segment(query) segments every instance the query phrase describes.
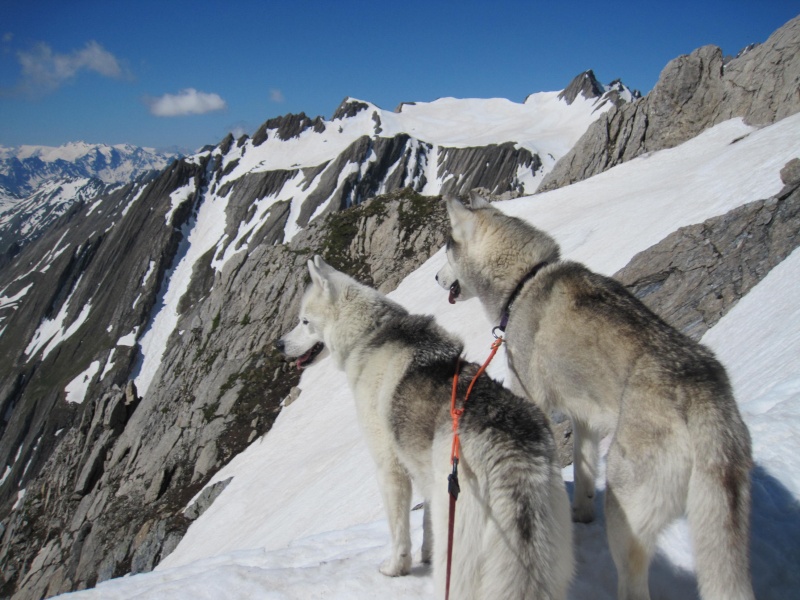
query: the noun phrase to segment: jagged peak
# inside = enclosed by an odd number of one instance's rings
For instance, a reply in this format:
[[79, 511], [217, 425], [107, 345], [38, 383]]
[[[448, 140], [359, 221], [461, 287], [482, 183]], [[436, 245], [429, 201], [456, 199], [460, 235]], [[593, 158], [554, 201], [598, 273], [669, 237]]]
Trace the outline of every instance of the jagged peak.
[[641, 92], [628, 88], [619, 78], [606, 85], [601, 84], [591, 69], [576, 76], [564, 90], [558, 94], [558, 99], [565, 101], [567, 105], [571, 105], [580, 95], [589, 100], [595, 99], [595, 111], [609, 102], [616, 106], [637, 100], [641, 97]]
[[274, 130], [278, 139], [285, 141], [298, 136], [304, 131], [311, 128], [318, 132], [324, 131], [325, 127], [322, 117], [318, 116], [313, 119], [309, 118], [303, 111], [299, 113], [288, 113], [282, 116], [272, 118], [263, 123], [253, 137], [253, 145], [258, 146], [268, 138], [268, 132]]
[[346, 97], [340, 104], [332, 116], [332, 120], [343, 119], [352, 117], [362, 111], [370, 108], [371, 104], [351, 97]]
[[573, 103], [579, 94], [588, 99], [601, 97], [606, 91], [597, 79], [593, 71], [591, 69], [581, 73], [573, 79], [570, 83], [557, 97], [563, 100], [569, 105]]

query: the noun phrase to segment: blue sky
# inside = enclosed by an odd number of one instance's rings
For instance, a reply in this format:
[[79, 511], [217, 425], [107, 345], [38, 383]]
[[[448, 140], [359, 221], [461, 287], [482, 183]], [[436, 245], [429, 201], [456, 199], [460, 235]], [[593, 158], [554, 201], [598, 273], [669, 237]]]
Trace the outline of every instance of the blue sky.
[[440, 97], [504, 97], [521, 103], [529, 93], [563, 89], [576, 74], [592, 68], [603, 84], [619, 78], [630, 87], [649, 93], [668, 60], [706, 44], [719, 45], [726, 54], [735, 54], [748, 43], [761, 41], [800, 12], [796, 0], [743, 1], [585, 2], [407, 0], [403, 2], [229, 0], [222, 2], [75, 0], [0, 0], [0, 145], [59, 145], [71, 141], [163, 147], [195, 148], [220, 141], [228, 132], [252, 134], [265, 119], [292, 112], [329, 118], [344, 97], [353, 96], [392, 110], [402, 101], [430, 101]]

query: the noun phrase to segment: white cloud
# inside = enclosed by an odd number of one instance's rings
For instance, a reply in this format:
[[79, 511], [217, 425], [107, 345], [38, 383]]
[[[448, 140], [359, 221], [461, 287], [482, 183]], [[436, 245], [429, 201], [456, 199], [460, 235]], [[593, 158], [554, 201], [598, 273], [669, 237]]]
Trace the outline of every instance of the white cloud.
[[22, 80], [19, 87], [25, 91], [40, 92], [53, 91], [76, 76], [82, 70], [92, 71], [107, 77], [119, 79], [128, 76], [117, 58], [95, 41], [89, 41], [85, 47], [67, 54], [55, 53], [46, 43], [39, 43], [30, 51], [20, 51], [16, 54], [22, 70]]
[[228, 105], [218, 94], [201, 92], [193, 88], [187, 88], [176, 94], [166, 94], [157, 98], [149, 98], [145, 100], [149, 107], [152, 114], [156, 116], [165, 117], [180, 116], [194, 114], [202, 114], [225, 109]]
[[271, 101], [278, 103], [284, 102], [285, 98], [282, 91], [279, 89], [270, 89], [270, 97]]

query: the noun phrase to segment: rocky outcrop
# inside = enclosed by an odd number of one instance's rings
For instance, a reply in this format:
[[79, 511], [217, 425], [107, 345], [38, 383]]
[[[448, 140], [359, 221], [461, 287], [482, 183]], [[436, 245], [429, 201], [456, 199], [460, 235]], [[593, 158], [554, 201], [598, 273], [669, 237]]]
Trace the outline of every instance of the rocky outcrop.
[[616, 276], [630, 290], [667, 321], [694, 339], [699, 339], [774, 267], [790, 254], [800, 243], [800, 159], [796, 159], [783, 168], [782, 177], [785, 185], [782, 191], [774, 197], [750, 203], [700, 224], [679, 229], [659, 243], [634, 257]]
[[343, 119], [350, 118], [362, 111], [369, 109], [369, 105], [363, 102], [348, 97], [344, 99], [334, 112], [332, 118], [333, 121]]
[[317, 116], [313, 120], [306, 116], [304, 112], [297, 114], [290, 113], [286, 115], [267, 120], [256, 132], [253, 136], [253, 142], [255, 146], [258, 146], [268, 139], [270, 132], [279, 140], [285, 141], [297, 137], [306, 130], [311, 129], [319, 133], [325, 130], [325, 125], [321, 116]]
[[501, 145], [494, 144], [482, 147], [454, 148], [440, 148], [438, 159], [438, 177], [443, 180], [442, 194], [464, 196], [476, 188], [482, 188], [495, 196], [514, 197], [524, 194], [524, 188], [518, 178], [520, 171], [534, 173], [542, 168], [541, 158], [527, 149], [519, 147], [513, 143], [509, 142]]
[[648, 152], [673, 147], [690, 139], [711, 126], [734, 117], [741, 117], [751, 125], [765, 125], [800, 111], [800, 18], [796, 17], [772, 35], [767, 41], [726, 64], [719, 48], [706, 46], [673, 60], [666, 66], [653, 90], [641, 101], [618, 106], [599, 117], [576, 144], [543, 180], [537, 191], [542, 192], [574, 183]]
[[575, 77], [570, 83], [558, 96], [559, 99], [563, 100], [570, 106], [580, 94], [586, 99], [599, 98], [605, 91], [592, 70], [588, 70]]

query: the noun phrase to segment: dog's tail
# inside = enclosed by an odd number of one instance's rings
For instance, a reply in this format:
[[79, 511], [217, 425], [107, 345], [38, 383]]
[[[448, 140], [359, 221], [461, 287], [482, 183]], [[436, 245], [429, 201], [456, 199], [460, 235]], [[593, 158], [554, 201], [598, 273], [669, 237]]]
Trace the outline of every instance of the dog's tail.
[[[560, 468], [555, 463], [552, 435], [543, 417], [533, 405], [508, 394], [511, 402], [502, 402], [496, 397], [491, 400], [492, 406], [481, 406], [480, 401], [471, 399], [462, 421], [460, 479], [461, 491], [456, 510], [450, 598], [484, 598], [565, 600], [574, 569], [571, 515]], [[435, 544], [439, 544], [440, 536], [435, 536]]]
[[722, 385], [714, 402], [703, 403], [690, 421], [691, 434], [694, 441], [694, 464], [689, 482], [687, 502], [687, 513], [693, 540], [699, 589], [703, 599], [750, 600], [754, 598], [750, 576], [749, 553], [749, 529], [751, 498], [750, 473], [752, 463], [750, 435], [737, 410], [729, 385]]

